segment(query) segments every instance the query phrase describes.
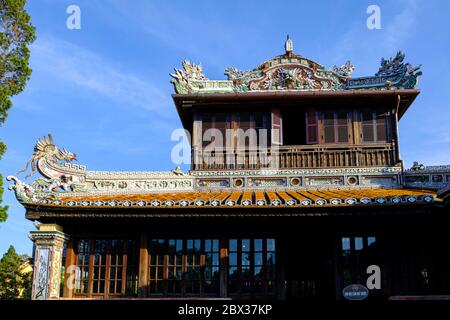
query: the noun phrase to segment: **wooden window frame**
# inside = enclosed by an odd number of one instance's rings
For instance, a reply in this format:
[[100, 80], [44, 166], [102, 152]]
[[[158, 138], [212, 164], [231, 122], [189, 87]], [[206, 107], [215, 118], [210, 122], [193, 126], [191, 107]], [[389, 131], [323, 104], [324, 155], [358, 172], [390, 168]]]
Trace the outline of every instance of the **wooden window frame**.
[[[89, 295], [90, 270], [91, 254], [91, 240], [87, 240], [83, 239], [83, 240], [76, 240], [74, 248], [75, 254], [75, 259], [74, 257], [75, 264], [78, 268], [76, 269], [76, 273], [74, 293], [76, 295], [84, 296]], [[80, 256], [80, 241], [83, 243], [83, 248], [82, 255]], [[80, 264], [80, 257], [82, 259]], [[86, 254], [86, 249], [88, 251]]]
[[379, 140], [378, 137], [378, 126], [380, 126], [381, 125], [377, 123], [377, 118], [379, 114], [379, 112], [375, 111], [370, 111], [371, 117], [372, 115], [371, 124], [371, 128], [373, 136], [373, 141], [366, 141], [364, 137], [364, 127], [366, 126], [364, 123], [364, 111], [360, 111], [359, 113], [360, 121], [360, 128], [361, 142], [367, 144], [388, 143], [390, 139], [390, 120], [389, 122], [390, 117], [388, 114], [384, 115], [384, 123], [386, 139], [384, 140]]
[[[122, 295], [126, 295], [127, 275], [127, 271], [129, 266], [128, 263], [129, 241], [120, 239], [119, 240], [113, 239], [115, 240], [111, 240], [110, 245], [109, 254], [110, 258], [109, 263], [109, 268], [106, 269], [110, 272], [114, 267], [114, 274], [110, 274], [109, 279], [109, 290], [108, 292], [109, 296]], [[121, 245], [121, 250], [116, 255], [116, 262], [113, 266], [112, 261], [112, 241], [124, 241]], [[111, 282], [113, 282], [115, 290], [112, 293]], [[121, 264], [117, 263], [118, 259], [121, 255]], [[120, 268], [122, 272], [118, 273], [118, 268]], [[120, 281], [120, 286], [118, 285]]]
[[[352, 112], [349, 110], [340, 111], [336, 110], [329, 110], [321, 112], [321, 118], [322, 124], [321, 133], [323, 144], [334, 144], [339, 145], [339, 144], [343, 145], [352, 143], [352, 129], [351, 125], [352, 121]], [[330, 142], [326, 142], [325, 131], [326, 127], [333, 127], [333, 135], [334, 141]], [[346, 129], [347, 138], [346, 141], [339, 141], [339, 127], [345, 127]], [[333, 125], [325, 125], [325, 114], [328, 112], [333, 114]], [[339, 118], [339, 112], [345, 112], [346, 116], [345, 118], [346, 124], [338, 124]]]
[[[270, 145], [273, 146], [279, 146], [283, 145], [283, 121], [281, 112], [280, 108], [272, 108], [271, 111], [271, 132], [270, 136], [271, 138]], [[278, 135], [275, 135], [276, 132], [278, 132]]]
[[[207, 129], [218, 129], [217, 124], [217, 113], [225, 113], [225, 133], [223, 137], [223, 147], [227, 147], [235, 149], [241, 146], [240, 141], [239, 143], [237, 133], [239, 129], [242, 129], [241, 124], [241, 116], [242, 112], [208, 112], [211, 116], [211, 127]], [[259, 131], [261, 129], [266, 129], [268, 134], [267, 141], [267, 148], [273, 143], [271, 139], [272, 139], [271, 129], [275, 127], [280, 128], [280, 133], [281, 145], [282, 143], [282, 122], [281, 113], [279, 118], [280, 124], [274, 125], [274, 116], [273, 111], [260, 111], [263, 115], [263, 127], [256, 127], [256, 122], [254, 112], [248, 110], [249, 116], [249, 127], [244, 129], [256, 129], [256, 143], [258, 147], [260, 142]], [[195, 145], [204, 148], [212, 142], [203, 142], [204, 128], [204, 116], [205, 112], [197, 112], [195, 118]], [[227, 130], [230, 130], [230, 137], [227, 136]], [[250, 147], [245, 143], [245, 148]], [[231, 141], [227, 141], [227, 137], [231, 139]]]
[[[359, 283], [366, 278], [362, 277], [365, 275], [366, 267], [368, 266], [361, 266], [358, 252], [365, 250], [369, 247], [368, 240], [370, 238], [375, 238], [375, 242], [379, 242], [380, 237], [374, 234], [366, 235], [353, 234], [355, 235], [344, 235], [340, 237], [339, 255], [342, 262], [342, 279], [344, 286], [354, 283]], [[350, 242], [350, 248], [346, 250], [343, 249], [342, 244], [342, 238], [348, 238]], [[356, 249], [356, 239], [361, 237], [362, 241], [362, 249]], [[350, 272], [350, 279], [346, 279], [344, 273], [344, 269], [348, 268]], [[347, 264], [343, 263], [344, 256], [348, 260]], [[345, 256], [343, 252], [347, 252]]]
[[[110, 241], [102, 239], [93, 240], [93, 246], [91, 252], [93, 259], [92, 269], [93, 271], [90, 280], [92, 282], [90, 294], [94, 296], [104, 296], [106, 293], [106, 285], [107, 281], [106, 276], [107, 263], [108, 247]], [[97, 243], [99, 243], [100, 251], [97, 251]], [[98, 263], [96, 260], [98, 254]]]
[[[305, 123], [306, 135], [305, 133], [306, 139], [306, 144], [318, 144], [320, 139], [319, 138], [319, 112], [315, 110], [307, 110], [305, 113]], [[311, 127], [315, 127], [316, 140], [311, 140], [309, 136], [309, 128]], [[309, 113], [313, 113], [314, 115], [315, 120], [314, 124], [310, 124], [309, 121]]]
[[[276, 247], [276, 240], [273, 238], [235, 238], [228, 240], [228, 246], [229, 260], [227, 268], [228, 277], [230, 277], [230, 272], [231, 268], [236, 268], [237, 272], [237, 276], [236, 280], [232, 280], [228, 279], [227, 283], [228, 291], [228, 295], [232, 297], [247, 298], [275, 297], [277, 292], [276, 283], [276, 268], [277, 264], [276, 249], [269, 251], [267, 245], [269, 240], [274, 241]], [[243, 264], [242, 262], [243, 254], [249, 254], [250, 259], [249, 262], [248, 267], [250, 271], [249, 278], [245, 279], [243, 275]], [[273, 279], [268, 279], [268, 266], [267, 261], [269, 253], [273, 253], [275, 258], [275, 264], [270, 268], [273, 268], [274, 275]], [[243, 251], [242, 246], [242, 240], [249, 240], [250, 247], [248, 251]], [[255, 260], [256, 254], [261, 254], [262, 258], [262, 265], [256, 265]], [[261, 279], [256, 279], [255, 274], [255, 267], [261, 267]], [[258, 240], [262, 240], [262, 245], [261, 250], [255, 250], [255, 242]], [[237, 246], [236, 250], [231, 250], [230, 245], [230, 241], [237, 241]], [[231, 264], [231, 254], [236, 254], [236, 264]], [[244, 284], [246, 282], [248, 282], [249, 291], [243, 293]], [[237, 290], [231, 291], [233, 281], [236, 281]], [[272, 292], [268, 291], [269, 285], [269, 281], [272, 282], [273, 288]], [[259, 281], [261, 284], [261, 290], [254, 289]]]
[[[211, 270], [214, 266], [220, 271], [220, 240], [212, 238], [205, 239], [195, 238], [152, 238], [148, 240], [150, 244], [148, 251], [149, 267], [149, 278], [147, 286], [149, 288], [147, 294], [151, 297], [160, 297], [164, 296], [169, 297], [173, 296], [180, 297], [218, 297], [220, 294], [220, 272], [217, 276], [217, 288], [216, 292], [206, 292], [205, 287], [206, 279], [205, 274], [207, 266], [206, 261], [206, 257], [207, 253], [217, 254], [218, 260], [218, 265], [211, 265]], [[169, 286], [173, 280], [169, 278], [169, 269], [175, 267], [170, 262], [172, 257], [176, 263], [178, 253], [181, 254], [181, 272], [182, 276], [181, 280], [175, 280], [181, 282], [180, 290], [169, 290]], [[159, 258], [156, 257], [164, 255], [164, 259], [162, 264], [158, 264], [157, 268], [162, 268], [162, 279], [155, 278], [155, 273], [152, 269], [157, 265], [152, 261]], [[182, 248], [181, 252], [175, 251], [175, 256], [173, 256], [173, 252], [169, 252], [169, 243], [174, 240], [177, 241], [182, 241]], [[152, 252], [152, 243], [155, 241], [163, 241], [163, 252]], [[157, 291], [153, 289], [153, 283], [162, 282], [162, 287]], [[198, 274], [198, 279], [187, 279], [188, 273], [193, 270], [192, 275]], [[211, 250], [206, 252], [206, 241], [211, 241]], [[217, 242], [217, 251], [213, 251], [214, 241]], [[199, 241], [198, 253], [189, 250], [197, 250], [196, 241]], [[193, 243], [193, 248], [187, 247], [191, 240]], [[195, 290], [188, 290], [188, 283], [190, 283], [190, 288]], [[155, 269], [157, 275], [159, 270]], [[176, 277], [176, 268], [174, 271]], [[194, 283], [198, 281], [198, 285]]]
[[[81, 267], [88, 268], [87, 281], [87, 289], [84, 288], [85, 278], [83, 269], [80, 270], [81, 272], [76, 271], [75, 286], [73, 292], [73, 296], [78, 297], [94, 297], [125, 296], [137, 296], [137, 286], [136, 284], [134, 292], [127, 292], [127, 284], [131, 281], [137, 284], [138, 279], [136, 269], [138, 266], [138, 253], [136, 250], [138, 243], [137, 239], [74, 239], [74, 259], [76, 267], [80, 267], [80, 242], [84, 243], [89, 243], [88, 263], [86, 263], [86, 254], [83, 255]], [[111, 243], [115, 240], [122, 241], [122, 269], [120, 273], [121, 280], [119, 292], [110, 292], [110, 284], [111, 280], [117, 281], [117, 279], [112, 279], [111, 268]], [[106, 243], [104, 264], [102, 257], [97, 265], [95, 263], [95, 241], [101, 241]], [[130, 241], [134, 241], [134, 254], [128, 249]], [[96, 267], [99, 271], [98, 278], [94, 279], [94, 271]], [[130, 279], [130, 270], [133, 269], [135, 279]], [[80, 283], [80, 289], [77, 289], [77, 283]], [[103, 291], [98, 289], [103, 285]], [[104, 276], [99, 272], [104, 271]], [[132, 259], [130, 259], [130, 253]]]

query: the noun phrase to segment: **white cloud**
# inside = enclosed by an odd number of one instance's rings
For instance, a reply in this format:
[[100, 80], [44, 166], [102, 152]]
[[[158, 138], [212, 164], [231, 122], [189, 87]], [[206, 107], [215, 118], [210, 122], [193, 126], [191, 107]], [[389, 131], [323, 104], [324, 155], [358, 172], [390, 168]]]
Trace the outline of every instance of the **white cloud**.
[[[378, 63], [378, 59], [382, 56], [388, 57], [393, 56], [407, 44], [407, 42], [414, 33], [417, 23], [421, 8], [420, 4], [415, 0], [405, 0], [390, 4], [381, 6], [381, 29], [368, 30], [366, 24], [366, 20], [368, 16], [363, 10], [358, 19], [348, 23], [349, 27], [347, 31], [343, 33], [336, 45], [329, 50], [330, 62], [334, 64], [339, 64], [351, 57], [358, 59], [370, 59], [368, 64], [356, 66], [355, 76], [362, 76], [367, 75], [367, 72], [374, 72], [373, 67], [369, 63]], [[376, 57], [376, 61], [372, 59]]]
[[418, 2], [415, 0], [405, 0], [407, 1], [402, 1], [403, 7], [402, 11], [396, 15], [389, 24], [385, 23], [386, 28], [385, 35], [385, 40], [384, 44], [387, 50], [388, 51], [392, 52], [399, 49], [409, 37], [413, 34], [413, 30], [415, 26], [418, 14], [420, 13], [420, 8]]
[[124, 6], [122, 1], [116, 0], [112, 2], [117, 12], [112, 23], [116, 23], [118, 15], [123, 20], [129, 21], [128, 27], [133, 27], [147, 36], [154, 39], [178, 53], [185, 55], [188, 59], [206, 66], [205, 73], [210, 74], [215, 71], [223, 76], [224, 64], [228, 63], [235, 57], [239, 58], [246, 55], [258, 45], [263, 38], [258, 28], [250, 23], [245, 25], [245, 32], [242, 31], [242, 25], [234, 23], [234, 16], [224, 20], [223, 14], [209, 2], [198, 5], [198, 12], [206, 13], [199, 19], [194, 17], [188, 12], [177, 10], [176, 4], [168, 1], [155, 2], [145, 1], [140, 2], [135, 6]]
[[46, 37], [40, 37], [32, 48], [32, 66], [35, 73], [49, 73], [53, 76], [69, 82], [77, 86], [94, 92], [113, 99], [121, 104], [128, 106], [133, 106], [157, 112], [164, 115], [164, 107], [171, 103], [168, 98], [166, 93], [150, 82], [136, 75], [122, 71], [109, 62], [103, 57], [87, 49], [61, 39]]

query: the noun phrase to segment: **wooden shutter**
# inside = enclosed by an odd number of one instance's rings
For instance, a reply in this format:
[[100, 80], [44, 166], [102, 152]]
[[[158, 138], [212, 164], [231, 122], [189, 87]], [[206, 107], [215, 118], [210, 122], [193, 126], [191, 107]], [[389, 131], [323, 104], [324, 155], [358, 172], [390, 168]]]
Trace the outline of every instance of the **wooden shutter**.
[[337, 111], [339, 112], [335, 112], [335, 116], [336, 136], [336, 143], [349, 143], [350, 139], [349, 134], [349, 115], [347, 111]]
[[271, 141], [272, 145], [282, 145], [282, 140], [283, 142], [282, 135], [282, 122], [281, 113], [279, 108], [272, 108], [271, 116], [271, 120], [272, 126], [271, 125], [272, 132], [271, 137], [272, 137]]
[[375, 135], [374, 125], [373, 118], [373, 112], [371, 111], [363, 111], [361, 114], [362, 138], [363, 142], [374, 142], [376, 138]]
[[348, 111], [343, 110], [337, 111], [333, 111], [329, 110], [323, 112], [322, 116], [323, 124], [323, 143], [331, 144], [346, 143], [344, 144], [350, 143], [352, 138], [351, 129], [351, 117]]
[[362, 119], [361, 123], [362, 129], [362, 139], [364, 143], [371, 142], [387, 142], [389, 138], [389, 135], [387, 123], [388, 118], [386, 114], [381, 112], [363, 111], [361, 114]]
[[[215, 114], [214, 128], [220, 131], [221, 135], [220, 137], [216, 137], [215, 143], [215, 147], [219, 149], [221, 149], [227, 146], [227, 139], [226, 132], [227, 134], [227, 129], [230, 129], [230, 122], [229, 117], [230, 115], [224, 112], [219, 112]], [[221, 139], [223, 141], [218, 141]]]
[[309, 144], [317, 144], [319, 139], [318, 138], [318, 112], [311, 110], [312, 111], [307, 111], [305, 114], [306, 130], [306, 143]]
[[[252, 140], [250, 137], [251, 136], [252, 132], [247, 131], [253, 127], [253, 125], [252, 116], [250, 112], [245, 111], [238, 113], [238, 125], [236, 129], [239, 130], [239, 129], [243, 131], [239, 132], [244, 135], [242, 136], [238, 136], [237, 139], [238, 139], [237, 144], [240, 147], [246, 147], [244, 148], [252, 147], [256, 147], [257, 142]], [[246, 135], [250, 133], [250, 136]]]
[[377, 113], [375, 114], [376, 132], [376, 141], [379, 142], [386, 142], [388, 141], [387, 120], [387, 115], [384, 113]]
[[270, 146], [271, 140], [271, 113], [266, 111], [257, 111], [252, 114], [252, 126], [256, 129], [257, 141], [257, 146], [262, 147], [266, 147]]
[[202, 130], [202, 118], [200, 113], [199, 112], [195, 112], [194, 117], [193, 127], [191, 141], [193, 147], [198, 147], [202, 146], [203, 133]]
[[213, 114], [208, 112], [209, 113], [205, 112], [202, 114], [201, 133], [201, 137], [198, 138], [202, 140], [200, 140], [199, 145], [200, 145], [204, 148], [212, 142], [207, 140], [209, 139], [205, 139], [206, 135], [206, 132], [210, 129], [214, 127], [213, 116]]
[[330, 111], [325, 111], [323, 114], [324, 139], [324, 143], [335, 143], [336, 141], [335, 119], [335, 115], [334, 112]]

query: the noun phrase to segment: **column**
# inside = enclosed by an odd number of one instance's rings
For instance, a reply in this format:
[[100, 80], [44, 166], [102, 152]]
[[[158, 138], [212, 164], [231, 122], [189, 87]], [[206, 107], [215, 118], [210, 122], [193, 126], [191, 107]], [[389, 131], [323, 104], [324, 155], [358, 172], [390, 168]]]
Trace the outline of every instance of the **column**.
[[60, 294], [61, 270], [62, 264], [63, 248], [65, 241], [67, 241], [69, 237], [62, 232], [62, 227], [55, 224], [39, 224], [39, 230], [30, 232], [29, 237], [34, 243], [35, 250], [34, 255], [34, 264], [32, 290], [32, 300], [45, 300], [55, 298], [59, 298]]
[[335, 232], [334, 243], [334, 250], [333, 254], [334, 254], [333, 260], [334, 264], [335, 288], [335, 296], [336, 300], [344, 300], [343, 296], [342, 291], [344, 287], [344, 280], [343, 276], [344, 274], [342, 266], [341, 252], [342, 244], [342, 233], [338, 228]]
[[222, 298], [226, 298], [228, 295], [228, 255], [229, 255], [228, 250], [228, 239], [222, 237], [219, 241], [219, 246], [220, 250], [219, 255], [220, 255], [219, 260], [220, 258], [219, 266], [220, 270], [219, 275], [219, 291], [220, 289], [219, 296]]
[[64, 287], [63, 296], [66, 298], [72, 298], [75, 285], [75, 276], [74, 278], [75, 267], [74, 269], [76, 263], [75, 258], [75, 247], [74, 249], [75, 244], [73, 239], [70, 239], [67, 244], [66, 247], [65, 273], [64, 276]]
[[149, 269], [148, 244], [147, 233], [142, 232], [140, 236], [140, 247], [139, 266], [139, 270], [138, 297], [143, 298], [147, 296], [149, 279]]
[[285, 273], [286, 265], [286, 249], [285, 251], [286, 246], [285, 242], [287, 242], [285, 237], [277, 237], [275, 243], [276, 257], [275, 261], [276, 261], [275, 267], [276, 271], [276, 289], [277, 295], [276, 300], [286, 300], [286, 277]]
[[392, 137], [395, 142], [395, 164], [402, 160], [400, 160], [399, 138], [398, 119], [398, 112], [401, 99], [400, 95], [397, 95], [397, 101], [393, 116], [393, 137]]

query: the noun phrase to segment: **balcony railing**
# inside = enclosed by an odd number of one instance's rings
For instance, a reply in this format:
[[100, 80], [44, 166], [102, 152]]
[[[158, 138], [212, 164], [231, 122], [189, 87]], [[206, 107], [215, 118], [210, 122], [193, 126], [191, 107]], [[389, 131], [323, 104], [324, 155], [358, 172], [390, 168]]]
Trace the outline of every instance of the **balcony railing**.
[[193, 170], [217, 170], [264, 169], [283, 169], [306, 168], [364, 167], [377, 166], [387, 166], [394, 165], [397, 161], [395, 158], [394, 144], [367, 144], [365, 145], [326, 145], [306, 146], [302, 145], [296, 146], [280, 146], [261, 149], [232, 149], [224, 148], [212, 150], [193, 149]]

